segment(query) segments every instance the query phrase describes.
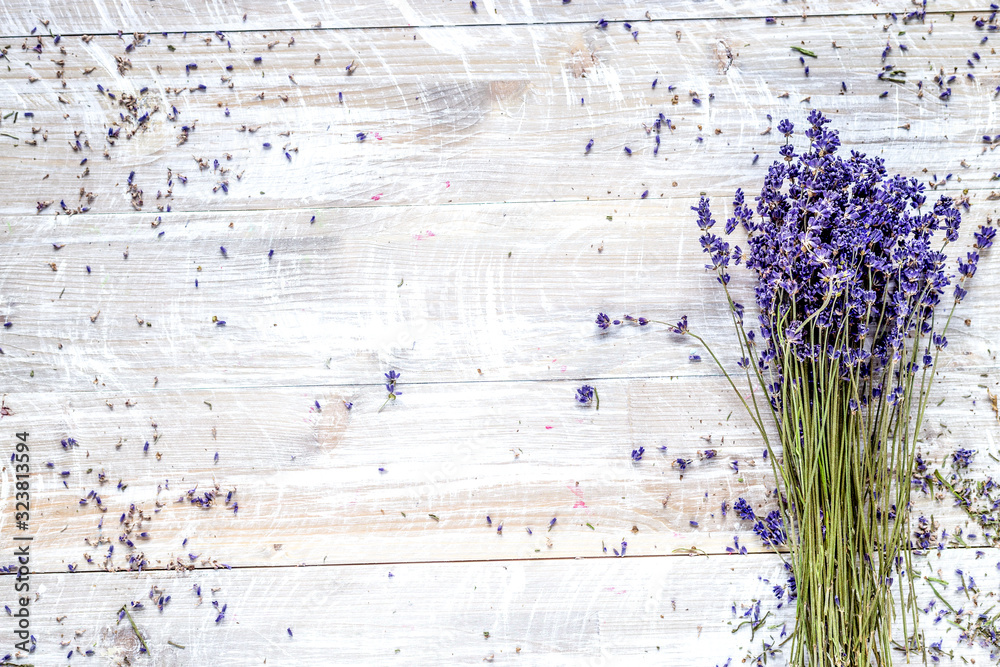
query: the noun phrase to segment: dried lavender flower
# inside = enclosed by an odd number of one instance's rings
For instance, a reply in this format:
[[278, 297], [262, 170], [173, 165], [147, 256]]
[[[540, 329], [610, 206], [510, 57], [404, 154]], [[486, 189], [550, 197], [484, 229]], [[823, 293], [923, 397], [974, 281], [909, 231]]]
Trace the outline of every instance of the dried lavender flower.
[[384, 374], [386, 381], [385, 387], [387, 392], [387, 396], [386, 400], [378, 410], [380, 412], [390, 400], [395, 400], [402, 392], [396, 388], [396, 383], [401, 374], [394, 370], [391, 370]]
[[584, 385], [576, 390], [576, 399], [580, 404], [589, 406], [593, 402], [595, 405], [595, 409], [599, 409], [599, 397], [595, 388], [589, 385]]
[[[907, 528], [916, 438], [924, 414], [939, 352], [947, 346], [946, 332], [956, 305], [967, 295], [967, 283], [977, 272], [982, 252], [994, 245], [995, 229], [986, 225], [974, 233], [975, 247], [957, 261], [957, 274], [949, 272], [945, 248], [958, 240], [962, 212], [948, 195], [928, 203], [924, 185], [915, 179], [888, 175], [883, 159], [852, 151], [847, 158], [838, 154], [840, 138], [820, 111], [808, 114], [807, 148], [796, 153], [793, 123], [785, 118], [777, 126], [786, 141], [767, 173], [753, 209], [746, 205], [742, 190], [737, 189], [724, 233], [745, 239], [745, 250], [717, 235], [708, 197], [692, 207], [709, 269], [724, 291], [741, 352], [738, 365], [752, 390], [742, 393], [704, 340], [689, 330], [686, 317], [668, 330], [698, 339], [720, 367], [764, 440], [776, 475], [778, 508], [760, 519], [742, 498], [732, 506], [737, 515], [750, 522], [763, 543], [791, 556], [787, 564], [797, 583], [797, 625], [789, 663], [798, 667], [837, 662], [890, 664], [892, 651], [891, 622], [900, 612], [916, 627], [915, 604], [894, 601], [890, 588], [908, 542]], [[743, 305], [734, 300], [730, 285], [732, 268], [742, 264], [752, 275], [757, 318], [746, 325]], [[951, 459], [957, 469], [968, 465], [974, 452], [960, 449]], [[951, 286], [955, 295], [945, 316], [934, 316]], [[769, 434], [777, 432], [783, 457], [774, 456]], [[905, 567], [906, 581], [912, 594], [912, 567]], [[766, 414], [775, 426], [765, 427]]]

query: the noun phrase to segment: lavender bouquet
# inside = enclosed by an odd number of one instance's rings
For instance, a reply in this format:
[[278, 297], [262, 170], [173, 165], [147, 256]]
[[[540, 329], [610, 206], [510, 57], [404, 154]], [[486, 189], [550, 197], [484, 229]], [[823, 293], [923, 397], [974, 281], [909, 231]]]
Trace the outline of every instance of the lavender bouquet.
[[[686, 316], [669, 329], [698, 339], [719, 366], [766, 443], [777, 486], [778, 511], [764, 526], [768, 544], [780, 553], [794, 576], [798, 597], [789, 665], [890, 665], [893, 647], [910, 653], [922, 651], [923, 637], [918, 631], [909, 542], [910, 484], [916, 445], [940, 351], [946, 347], [949, 322], [978, 266], [979, 252], [992, 246], [996, 230], [982, 225], [974, 234], [974, 248], [958, 261], [957, 275], [947, 270], [946, 246], [957, 241], [961, 215], [953, 199], [943, 196], [930, 206], [919, 181], [887, 174], [882, 160], [852, 151], [848, 159], [838, 154], [839, 134], [824, 127], [831, 121], [815, 110], [809, 115], [808, 150], [798, 154], [790, 140], [794, 125], [786, 119], [777, 126], [787, 139], [765, 177], [754, 214], [737, 189], [725, 234], [741, 229], [746, 236], [746, 250], [717, 237], [707, 197], [695, 209], [703, 248], [727, 300], [740, 351], [739, 373], [730, 374], [702, 338], [689, 330]], [[755, 277], [756, 322], [746, 322], [744, 305], [732, 299], [729, 269], [742, 263]], [[896, 640], [890, 635], [893, 622], [901, 617], [904, 637]], [[748, 391], [740, 391], [733, 377], [745, 376]]]

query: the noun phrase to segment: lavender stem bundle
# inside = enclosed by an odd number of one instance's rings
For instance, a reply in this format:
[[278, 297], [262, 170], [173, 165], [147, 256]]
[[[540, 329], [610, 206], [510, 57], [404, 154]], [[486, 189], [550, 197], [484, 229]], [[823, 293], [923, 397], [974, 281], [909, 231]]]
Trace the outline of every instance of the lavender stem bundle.
[[[670, 330], [698, 338], [723, 372], [766, 443], [777, 486], [781, 525], [769, 531], [769, 543], [785, 558], [797, 588], [796, 624], [788, 663], [797, 667], [890, 665], [894, 648], [913, 656], [924, 649], [918, 630], [909, 541], [910, 483], [918, 434], [924, 418], [939, 352], [947, 346], [947, 327], [984, 250], [994, 244], [995, 228], [979, 227], [973, 250], [958, 262], [958, 276], [946, 271], [946, 246], [957, 241], [961, 215], [954, 201], [944, 195], [930, 207], [918, 180], [886, 175], [883, 160], [853, 152], [847, 160], [838, 155], [839, 134], [824, 127], [830, 121], [815, 109], [809, 116], [809, 150], [798, 155], [790, 141], [794, 125], [785, 119], [778, 127], [787, 139], [779, 151], [783, 159], [770, 167], [756, 205], [756, 218], [737, 189], [726, 235], [741, 227], [747, 238], [745, 251], [711, 232], [715, 223], [705, 196], [696, 208], [702, 247], [727, 299], [741, 354], [738, 365], [750, 391], [742, 391], [706, 342], [689, 330], [686, 316]], [[744, 322], [744, 308], [729, 292], [730, 267], [742, 264], [754, 274], [757, 323]], [[955, 297], [944, 315], [937, 308], [952, 283]], [[890, 631], [895, 620], [902, 620], [904, 637], [895, 641]]]

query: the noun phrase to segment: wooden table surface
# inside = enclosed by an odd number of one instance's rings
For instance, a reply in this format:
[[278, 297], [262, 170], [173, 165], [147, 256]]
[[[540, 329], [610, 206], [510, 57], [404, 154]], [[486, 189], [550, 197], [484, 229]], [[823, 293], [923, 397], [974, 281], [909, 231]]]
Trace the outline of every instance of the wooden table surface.
[[[965, 234], [997, 214], [999, 43], [987, 2], [931, 1], [925, 11], [910, 2], [815, 2], [535, 0], [290, 0], [3, 0], [0, 4], [0, 314], [3, 468], [0, 478], [0, 563], [17, 567], [15, 550], [29, 543], [31, 655], [15, 649], [16, 617], [0, 615], [0, 655], [17, 664], [163, 665], [739, 665], [791, 629], [792, 610], [772, 593], [785, 580], [780, 562], [722, 505], [743, 497], [763, 508], [774, 482], [760, 441], [715, 366], [688, 358], [698, 348], [653, 326], [598, 330], [597, 312], [673, 321], [685, 313], [730, 364], [737, 359], [723, 301], [702, 261], [691, 205], [708, 193], [723, 218], [735, 187], [753, 194], [784, 139], [775, 128], [787, 116], [802, 130], [811, 107], [828, 113], [845, 146], [885, 158], [888, 168], [968, 203]], [[970, 478], [987, 479], [997, 452], [1000, 325], [1000, 261], [985, 258], [953, 332], [919, 445], [930, 465], [948, 473], [949, 454], [961, 446], [979, 451]], [[942, 640], [943, 663], [995, 663], [998, 648], [963, 640], [959, 626], [995, 604], [1000, 552], [946, 493], [916, 494], [914, 513], [933, 517], [947, 548], [914, 561], [962, 614], [934, 623], [941, 601], [924, 616], [927, 643]], [[29, 432], [30, 520], [18, 528], [13, 455], [18, 432]], [[600, 410], [576, 404], [574, 390], [585, 382], [599, 389]], [[19, 611], [14, 575], [0, 577], [0, 601]], [[384, 372], [399, 371], [399, 398], [385, 406]], [[764, 620], [752, 634], [742, 615], [759, 599]], [[957, 568], [979, 582], [975, 597], [961, 590]], [[124, 604], [149, 650], [146, 656], [128, 619], [118, 620]], [[738, 274], [733, 289], [750, 300], [749, 280]], [[921, 606], [936, 599], [921, 579]], [[749, 553], [731, 556], [734, 537]]]

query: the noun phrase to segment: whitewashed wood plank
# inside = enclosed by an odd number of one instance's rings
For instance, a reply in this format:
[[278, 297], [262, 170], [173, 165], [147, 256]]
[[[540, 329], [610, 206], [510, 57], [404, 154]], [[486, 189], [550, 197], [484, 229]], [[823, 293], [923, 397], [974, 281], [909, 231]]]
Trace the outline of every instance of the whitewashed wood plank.
[[[830, 113], [846, 145], [882, 155], [891, 169], [928, 180], [954, 174], [952, 185], [981, 203], [995, 187], [992, 148], [981, 139], [1000, 131], [991, 115], [997, 58], [968, 21], [945, 21], [897, 35], [881, 32], [881, 18], [851, 16], [786, 26], [734, 21], [654, 22], [638, 43], [628, 34], [581, 25], [438, 28], [423, 35], [407, 29], [231, 35], [232, 51], [215, 37], [154, 36], [128, 54], [118, 37], [66, 38], [57, 48], [47, 39], [41, 54], [12, 45], [0, 95], [0, 109], [19, 112], [2, 123], [4, 145], [0, 166], [12, 181], [33, 184], [6, 192], [0, 213], [34, 213], [39, 202], [52, 202], [45, 215], [86, 205], [79, 188], [98, 196], [89, 205], [93, 212], [131, 211], [133, 198], [126, 179], [132, 171], [146, 212], [166, 205], [184, 211], [331, 206], [639, 198], [640, 194], [694, 197], [700, 192], [754, 187], [784, 140], [775, 131], [761, 135], [785, 115], [802, 127], [812, 105]], [[115, 146], [106, 146], [108, 131], [124, 109], [96, 89], [99, 84], [116, 95], [143, 93], [136, 114], [152, 113], [144, 131], [126, 140], [135, 123], [128, 120]], [[876, 80], [886, 34], [894, 48], [890, 62], [924, 83], [926, 95], [919, 99], [914, 82], [904, 87]], [[957, 75], [950, 101], [940, 100], [932, 78], [942, 68]], [[654, 136], [646, 132], [661, 111], [673, 122], [654, 159]], [[792, 45], [815, 50], [807, 78]], [[175, 176], [170, 200], [155, 197], [168, 191], [168, 169], [189, 179], [185, 186]], [[118, 74], [115, 57], [128, 57], [132, 68]], [[982, 58], [974, 69], [967, 66], [977, 48]], [[75, 141], [90, 141], [90, 147], [72, 151]], [[899, 39], [910, 46], [905, 55], [898, 50]], [[182, 145], [183, 126], [194, 127]]]
[[[888, 9], [873, 3], [854, 3], [843, 0], [821, 0], [808, 3], [757, 3], [744, 0], [701, 2], [685, 0], [661, 7], [632, 1], [576, 0], [571, 3], [504, 0], [478, 0], [475, 11], [468, 2], [424, 0], [410, 2], [339, 0], [298, 0], [290, 12], [283, 5], [225, 0], [145, 3], [96, 0], [86, 3], [59, 3], [52, 0], [10, 0], [0, 10], [0, 35], [28, 35], [34, 27], [41, 34], [114, 33], [118, 31], [184, 31], [197, 32], [322, 28], [328, 29], [403, 26], [431, 26], [597, 22], [601, 17], [614, 22], [630, 21], [644, 33], [650, 21], [706, 18], [775, 17], [790, 24], [799, 24], [807, 16], [820, 21], [826, 15], [862, 14], [880, 11], [883, 22], [899, 24], [908, 12], [919, 9], [900, 3], [898, 21], [884, 12]], [[943, 21], [947, 11], [969, 12], [969, 3], [947, 0], [933, 3], [927, 21]]]
[[[16, 393], [4, 397], [9, 413], [0, 423], [6, 436], [27, 429], [32, 449], [32, 519], [39, 571], [100, 570], [109, 548], [85, 543], [103, 536], [116, 546], [110, 566], [127, 567], [127, 555], [142, 551], [151, 568], [162, 569], [179, 557], [185, 565], [215, 562], [244, 566], [599, 556], [625, 539], [635, 555], [660, 555], [692, 547], [723, 554], [736, 535], [751, 551], [762, 549], [747, 524], [720, 510], [743, 496], [760, 507], [775, 484], [761, 442], [722, 378], [597, 380], [600, 410], [584, 408], [573, 400], [577, 382], [460, 383], [409, 384], [403, 375], [399, 400], [378, 412], [386, 394], [380, 386], [318, 386], [309, 388], [119, 392], [101, 386], [88, 393]], [[919, 446], [932, 469], [950, 470], [947, 458], [959, 446], [978, 450], [972, 479], [995, 474], [989, 456], [1000, 454], [1000, 424], [990, 406], [987, 392], [1000, 393], [997, 377], [955, 372], [936, 385]], [[952, 500], [915, 494], [916, 513], [931, 515], [950, 532], [979, 533]], [[12, 551], [15, 520], [11, 468], [5, 452], [0, 504], [0, 565]], [[119, 541], [119, 517], [134, 504], [149, 520], [132, 532], [134, 549]], [[211, 509], [192, 504], [185, 493], [196, 486], [198, 496], [218, 484], [220, 497]], [[93, 489], [103, 498], [104, 513], [93, 500], [80, 505]], [[644, 446], [643, 461], [633, 464], [630, 452]], [[69, 437], [80, 443], [66, 450], [59, 442]], [[692, 462], [685, 472], [674, 463], [679, 457]], [[719, 454], [712, 460], [699, 455], [711, 448]], [[224, 502], [230, 490], [240, 510]]]
[[[717, 556], [589, 559], [524, 562], [405, 564], [374, 566], [246, 569], [114, 576], [90, 573], [32, 576], [33, 590], [41, 594], [32, 604], [32, 630], [37, 639], [34, 665], [73, 665], [85, 658], [74, 651], [94, 650], [101, 665], [150, 664], [161, 666], [204, 664], [289, 666], [307, 664], [515, 664], [519, 665], [662, 664], [739, 665], [750, 652], [759, 653], [762, 641], [775, 642], [793, 624], [791, 607], [778, 608], [771, 586], [785, 581], [779, 561], [773, 557]], [[919, 573], [952, 580], [943, 593], [955, 607], [975, 613], [993, 603], [997, 552], [989, 549], [979, 561], [971, 550], [948, 550], [940, 557], [916, 560]], [[988, 665], [989, 647], [969, 646], [947, 622], [934, 623], [936, 608], [921, 618], [928, 644], [940, 640], [944, 651], [954, 651], [954, 657]], [[139, 656], [140, 645], [127, 620], [117, 623], [118, 609], [133, 599], [147, 606], [131, 613], [150, 650], [151, 658]], [[736, 628], [746, 607], [761, 600], [761, 615], [771, 613], [752, 641], [747, 627]], [[978, 609], [959, 592], [955, 568], [974, 576], [981, 590]], [[150, 603], [149, 593], [154, 585], [171, 597], [161, 613]], [[935, 597], [922, 580], [916, 590], [923, 606]], [[225, 618], [217, 624], [212, 599], [227, 605]], [[13, 577], [5, 576], [0, 583], [13, 586]], [[781, 664], [781, 653], [768, 662]], [[907, 664], [901, 654], [894, 664]], [[193, 591], [201, 586], [201, 600]]]
[[[721, 294], [700, 255], [691, 201], [664, 201], [388, 208], [205, 215], [176, 214], [159, 218], [146, 214], [85, 218], [8, 218], [4, 225], [6, 256], [0, 275], [1, 316], [13, 325], [0, 331], [6, 391], [91, 391], [97, 380], [113, 390], [147, 391], [157, 377], [161, 388], [377, 383], [389, 366], [403, 371], [407, 382], [505, 380], [713, 374], [709, 363], [691, 364], [694, 341], [667, 334], [662, 326], [602, 332], [593, 324], [597, 312], [630, 313], [673, 323], [684, 313], [729, 364], [739, 358]], [[971, 324], [956, 323], [944, 362], [953, 367], [994, 369], [1000, 334], [1000, 278], [994, 258], [986, 258], [970, 295], [957, 312]], [[752, 303], [749, 280], [739, 276], [732, 281], [736, 297]], [[975, 206], [967, 217], [970, 228], [982, 222], [985, 211]], [[717, 217], [726, 218], [723, 199]]]
[[[33, 607], [38, 643], [34, 664], [63, 665], [68, 649], [92, 647], [108, 665], [123, 654], [137, 662], [139, 645], [126, 621], [117, 625], [116, 612], [128, 600], [139, 600], [150, 606], [132, 614], [157, 665], [204, 664], [388, 664], [390, 660], [411, 664], [501, 663], [565, 665], [630, 659], [637, 664], [661, 664], [665, 658], [702, 661], [709, 654], [718, 664], [748, 645], [748, 633], [732, 634], [730, 605], [752, 591], [759, 597], [769, 594], [755, 577], [777, 573], [773, 558], [690, 559], [686, 558], [612, 559], [602, 560], [405, 565], [341, 568], [293, 568], [199, 572], [183, 576], [148, 574], [138, 577], [97, 575], [35, 576], [44, 591]], [[148, 591], [155, 584], [172, 596], [162, 613], [149, 605]], [[217, 625], [212, 599], [227, 604], [226, 618]], [[202, 605], [191, 589], [196, 583], [202, 587]], [[57, 645], [62, 638], [72, 639], [69, 648]], [[712, 571], [726, 572], [726, 577], [704, 576]], [[67, 616], [59, 625], [53, 617]], [[186, 647], [178, 650], [168, 640]]]

